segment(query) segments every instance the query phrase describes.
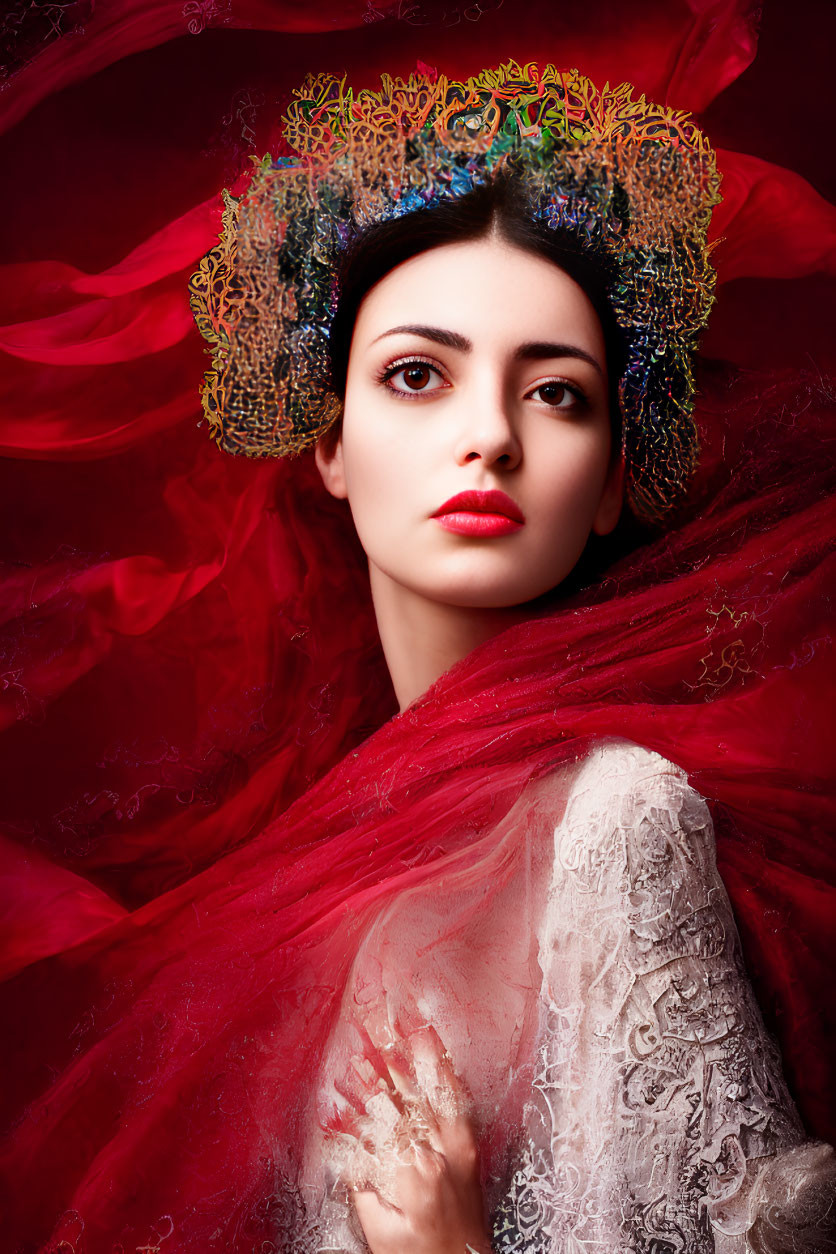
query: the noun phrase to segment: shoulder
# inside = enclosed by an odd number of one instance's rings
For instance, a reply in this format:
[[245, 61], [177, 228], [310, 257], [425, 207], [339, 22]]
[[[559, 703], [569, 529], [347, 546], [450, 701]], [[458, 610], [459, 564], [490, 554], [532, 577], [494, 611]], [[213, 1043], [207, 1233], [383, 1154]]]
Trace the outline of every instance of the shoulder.
[[595, 743], [577, 770], [567, 802], [567, 816], [592, 818], [605, 812], [619, 819], [641, 815], [649, 817], [654, 810], [680, 814], [686, 810], [698, 811], [700, 815], [707, 815], [707, 804], [690, 784], [685, 770], [652, 750], [625, 739], [609, 738]]
[[673, 874], [678, 880], [695, 873], [701, 878], [714, 872], [714, 831], [706, 802], [689, 783], [686, 771], [656, 752], [624, 739], [597, 741], [574, 775], [562, 820], [555, 829], [555, 868], [577, 873], [583, 868], [592, 881], [601, 884], [601, 877], [619, 881], [624, 888], [649, 875], [658, 882]]
[[618, 789], [648, 782], [688, 781], [683, 769], [653, 750], [623, 738], [609, 737], [595, 741], [580, 766], [577, 777], [578, 785], [588, 784], [593, 781], [599, 784], [609, 783]]

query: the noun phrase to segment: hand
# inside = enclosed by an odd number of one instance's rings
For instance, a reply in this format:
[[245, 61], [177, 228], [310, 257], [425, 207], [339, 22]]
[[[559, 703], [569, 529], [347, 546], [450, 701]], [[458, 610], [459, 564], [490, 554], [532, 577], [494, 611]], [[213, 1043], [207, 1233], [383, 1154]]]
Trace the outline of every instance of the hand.
[[353, 1193], [355, 1207], [371, 1254], [466, 1254], [468, 1247], [476, 1254], [492, 1254], [486, 1227], [480, 1181], [478, 1140], [468, 1110], [470, 1096], [456, 1075], [439, 1039], [431, 1028], [424, 1028], [404, 1041], [391, 1041], [374, 1054], [374, 1063], [356, 1068], [364, 1083], [366, 1117], [357, 1125]]

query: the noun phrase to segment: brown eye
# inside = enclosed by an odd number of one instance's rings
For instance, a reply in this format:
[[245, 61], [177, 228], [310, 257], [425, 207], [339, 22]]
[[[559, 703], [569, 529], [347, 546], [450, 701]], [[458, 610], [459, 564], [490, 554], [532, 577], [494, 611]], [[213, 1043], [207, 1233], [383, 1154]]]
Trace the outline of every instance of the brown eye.
[[432, 372], [427, 365], [420, 365], [416, 364], [405, 368], [402, 372], [404, 377], [404, 380], [408, 387], [414, 390], [420, 390], [426, 387]]
[[577, 392], [567, 384], [557, 381], [552, 381], [540, 385], [530, 394], [535, 397], [539, 392], [541, 401], [556, 409], [567, 409], [578, 404], [581, 398]]
[[423, 392], [434, 393], [440, 387], [432, 384], [433, 375], [437, 378], [440, 386], [444, 386], [440, 371], [428, 362], [417, 360], [400, 364], [396, 363], [389, 367], [382, 373], [380, 380], [390, 391], [405, 397], [415, 396]]

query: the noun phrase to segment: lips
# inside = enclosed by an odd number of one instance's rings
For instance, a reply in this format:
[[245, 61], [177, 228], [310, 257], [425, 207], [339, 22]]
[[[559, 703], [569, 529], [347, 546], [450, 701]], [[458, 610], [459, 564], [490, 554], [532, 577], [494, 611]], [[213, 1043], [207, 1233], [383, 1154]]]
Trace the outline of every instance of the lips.
[[507, 535], [517, 531], [525, 524], [525, 517], [514, 501], [504, 493], [498, 490], [484, 491], [471, 490], [457, 494], [442, 505], [433, 516], [444, 529], [459, 534], [477, 536], [494, 536]]

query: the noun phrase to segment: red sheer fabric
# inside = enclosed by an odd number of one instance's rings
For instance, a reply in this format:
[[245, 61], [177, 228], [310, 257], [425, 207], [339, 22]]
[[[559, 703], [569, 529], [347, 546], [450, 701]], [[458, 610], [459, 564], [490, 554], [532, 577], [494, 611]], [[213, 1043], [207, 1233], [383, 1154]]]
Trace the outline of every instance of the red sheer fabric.
[[[689, 516], [674, 532], [634, 550], [591, 589], [478, 650], [396, 719], [349, 516], [321, 490], [312, 464], [259, 465], [220, 456], [198, 426], [202, 347], [187, 310], [186, 278], [219, 229], [218, 184], [232, 178], [301, 69], [354, 63], [360, 81], [426, 61], [458, 75], [509, 55], [574, 64], [594, 78], [627, 79], [672, 104], [707, 110], [727, 146], [735, 127], [714, 99], [752, 60], [756, 39], [744, 6], [646, 5], [646, 23], [604, 4], [567, 31], [547, 6], [531, 5], [521, 20], [501, 7], [453, 25], [430, 9], [425, 27], [388, 8], [316, 10], [321, 34], [304, 34], [286, 6], [127, 6], [111, 2], [19, 69], [4, 95], [7, 167], [30, 172], [12, 216], [3, 291], [3, 492], [11, 522], [4, 570], [2, 722], [7, 778], [2, 821], [4, 1050], [4, 1237], [12, 1250], [137, 1248], [250, 1250], [293, 1229], [292, 1182], [311, 1083], [365, 921], [396, 895], [462, 856], [477, 877], [491, 850], [473, 838], [505, 814], [528, 780], [576, 758], [597, 736], [626, 736], [681, 764], [714, 811], [721, 869], [736, 911], [751, 974], [809, 1128], [832, 1139], [835, 1121], [827, 1054], [832, 1012], [822, 1001], [834, 960], [829, 598], [832, 594], [832, 440], [816, 318], [771, 316], [832, 263], [835, 213], [798, 173], [723, 148], [724, 200], [714, 219], [721, 297], [700, 375], [704, 460]], [[123, 123], [141, 88], [146, 115], [126, 140], [107, 129], [108, 107]], [[293, 32], [264, 48], [235, 26]], [[161, 46], [199, 21], [221, 29]], [[232, 118], [214, 138], [207, 118]], [[31, 154], [50, 144], [48, 169]]]

